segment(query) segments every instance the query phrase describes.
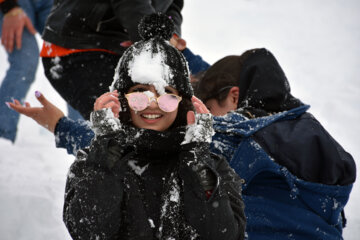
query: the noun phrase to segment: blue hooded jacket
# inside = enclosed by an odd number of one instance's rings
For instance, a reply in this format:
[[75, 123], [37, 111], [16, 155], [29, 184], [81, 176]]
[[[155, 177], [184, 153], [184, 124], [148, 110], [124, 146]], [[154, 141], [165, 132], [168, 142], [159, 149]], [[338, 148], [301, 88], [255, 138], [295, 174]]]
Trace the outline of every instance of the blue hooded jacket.
[[[303, 157], [308, 157], [314, 161], [321, 161], [316, 159], [319, 152], [303, 152], [306, 156], [300, 156], [301, 152], [290, 152], [291, 147], [300, 149], [305, 148], [307, 144], [315, 144], [310, 141], [298, 146], [292, 146], [292, 139], [297, 138], [306, 141], [312, 137], [306, 137], [300, 132], [309, 132], [311, 136], [324, 144], [324, 150], [331, 148], [338, 150], [337, 166], [342, 171], [346, 171], [348, 167], [355, 167], [352, 157], [348, 154], [330, 137], [316, 120], [306, 111], [310, 106], [302, 106], [295, 109], [279, 113], [271, 116], [252, 119], [248, 119], [238, 112], [233, 112], [223, 117], [215, 117], [214, 128], [216, 133], [212, 143], [212, 151], [226, 157], [231, 165], [244, 181], [242, 194], [245, 204], [245, 213], [247, 217], [247, 232], [249, 239], [342, 239], [342, 227], [343, 221], [341, 213], [349, 198], [352, 184], [340, 185], [331, 185], [308, 181], [294, 175], [287, 167], [278, 163], [277, 159], [273, 158], [263, 146], [267, 144], [274, 145], [275, 151], [283, 151], [282, 147], [288, 147], [286, 151], [289, 162], [296, 162]], [[294, 123], [295, 121], [297, 126], [288, 128], [288, 131], [269, 131], [268, 127], [273, 124], [285, 125], [284, 129]], [[271, 135], [280, 141], [264, 144], [257, 140], [262, 135]], [[329, 175], [327, 181], [353, 181], [355, 177], [353, 170], [352, 179], [343, 180], [341, 174]], [[327, 151], [321, 153], [326, 160]], [[325, 172], [327, 167], [323, 166]]]
[[265, 49], [253, 49], [247, 51], [240, 56], [228, 56], [218, 61], [210, 67], [198, 85], [200, 90], [198, 94], [203, 101], [213, 98], [217, 99], [216, 90], [230, 85], [238, 87], [239, 91], [237, 110], [222, 117], [215, 117], [214, 126], [215, 134], [212, 144], [212, 151], [225, 157], [244, 181], [242, 192], [245, 204], [245, 212], [247, 219], [247, 231], [249, 239], [327, 239], [342, 239], [342, 230], [345, 220], [342, 214], [344, 207], [348, 200], [351, 189], [356, 176], [356, 167], [352, 156], [343, 149], [311, 114], [306, 111], [309, 107], [290, 94], [290, 86], [282, 69], [272, 53]]

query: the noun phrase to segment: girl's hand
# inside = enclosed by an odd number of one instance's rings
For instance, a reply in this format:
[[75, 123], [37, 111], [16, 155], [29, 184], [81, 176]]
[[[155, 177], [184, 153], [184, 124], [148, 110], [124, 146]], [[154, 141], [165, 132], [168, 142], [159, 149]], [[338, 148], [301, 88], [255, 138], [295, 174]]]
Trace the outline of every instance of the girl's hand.
[[119, 95], [116, 89], [112, 92], [108, 92], [102, 95], [98, 98], [96, 100], [94, 106], [94, 111], [97, 111], [106, 108], [111, 108], [115, 118], [117, 118], [119, 117], [119, 113], [121, 109], [120, 103], [118, 97]]
[[[193, 95], [192, 99], [191, 99], [197, 113], [201, 114], [205, 114], [210, 113], [209, 111], [203, 102], [199, 99], [194, 96]], [[195, 113], [193, 111], [189, 111], [187, 114], [187, 121], [188, 125], [195, 124]]]
[[23, 107], [20, 102], [15, 99], [13, 103], [7, 101], [6, 103], [9, 107], [21, 114], [23, 114], [33, 119], [40, 125], [44, 127], [53, 133], [55, 129], [56, 125], [60, 118], [64, 117], [64, 113], [58, 108], [46, 99], [40, 92], [36, 91], [35, 95], [40, 103], [42, 104], [42, 107], [31, 107], [27, 101]]

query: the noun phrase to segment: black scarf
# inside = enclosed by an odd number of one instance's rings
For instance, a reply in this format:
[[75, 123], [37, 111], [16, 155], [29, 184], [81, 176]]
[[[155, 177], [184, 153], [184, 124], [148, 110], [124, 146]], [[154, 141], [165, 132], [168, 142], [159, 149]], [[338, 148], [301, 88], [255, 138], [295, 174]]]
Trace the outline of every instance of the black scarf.
[[[156, 231], [156, 235], [157, 239], [164, 240], [170, 239], [179, 240], [194, 240], [199, 239], [195, 230], [186, 222], [184, 217], [183, 182], [179, 176], [179, 168], [182, 160], [178, 158], [181, 148], [181, 143], [184, 139], [186, 127], [180, 127], [162, 132], [145, 129], [139, 129], [128, 126], [124, 128], [129, 141], [125, 144], [130, 146], [134, 149], [133, 153], [139, 161], [139, 166], [144, 166], [155, 162], [160, 165], [162, 161], [176, 161], [171, 164], [167, 164], [170, 168], [166, 170], [160, 206], [160, 225]], [[128, 175], [127, 181], [138, 184], [137, 188], [145, 201], [143, 191], [147, 191], [141, 185], [142, 180], [140, 175], [133, 172]], [[119, 140], [124, 139], [119, 136]], [[167, 156], [177, 156], [170, 158]]]

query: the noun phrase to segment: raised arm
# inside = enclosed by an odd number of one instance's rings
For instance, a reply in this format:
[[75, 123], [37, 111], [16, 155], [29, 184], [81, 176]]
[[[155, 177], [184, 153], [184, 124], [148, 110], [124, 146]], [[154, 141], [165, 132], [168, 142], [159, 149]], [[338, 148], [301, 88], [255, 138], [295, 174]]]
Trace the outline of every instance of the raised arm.
[[31, 118], [35, 121], [40, 125], [47, 129], [55, 135], [56, 147], [61, 148], [65, 148], [69, 154], [73, 154], [75, 155], [78, 150], [89, 146], [94, 136], [94, 134], [89, 125], [87, 121], [80, 120], [74, 121], [66, 117], [62, 111], [53, 104], [46, 99], [44, 95], [37, 91], [36, 90], [35, 95], [38, 100], [42, 105], [42, 107], [32, 107], [27, 101], [24, 106], [19, 101], [15, 99], [13, 103], [9, 102], [6, 103], [8, 106], [19, 113]]

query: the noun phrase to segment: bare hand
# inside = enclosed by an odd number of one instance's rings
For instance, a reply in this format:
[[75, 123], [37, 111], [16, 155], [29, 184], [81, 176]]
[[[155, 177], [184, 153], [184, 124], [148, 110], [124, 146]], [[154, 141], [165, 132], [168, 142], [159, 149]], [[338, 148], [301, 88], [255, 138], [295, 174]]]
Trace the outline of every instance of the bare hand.
[[115, 118], [117, 118], [119, 117], [119, 113], [121, 109], [120, 103], [118, 98], [119, 96], [117, 90], [112, 91], [114, 92], [109, 92], [105, 93], [98, 98], [96, 100], [94, 106], [94, 111], [97, 111], [106, 108], [111, 108]]
[[[191, 99], [197, 113], [201, 114], [205, 114], [210, 113], [209, 111], [203, 102], [199, 99], [194, 96], [193, 95], [192, 99]], [[187, 121], [188, 125], [195, 124], [195, 113], [192, 111], [188, 111], [187, 116]]]
[[36, 34], [36, 30], [27, 15], [19, 7], [15, 7], [6, 14], [4, 15], [3, 19], [2, 32], [1, 41], [7, 51], [10, 53], [12, 52], [14, 47], [15, 42], [17, 49], [21, 49], [22, 41], [22, 35], [25, 26], [31, 34]]
[[20, 102], [15, 99], [13, 103], [7, 102], [7, 103], [11, 108], [21, 114], [23, 114], [33, 119], [40, 125], [44, 127], [50, 131], [50, 132], [54, 133], [55, 128], [58, 121], [63, 117], [64, 117], [64, 113], [58, 108], [46, 99], [40, 92], [36, 92], [37, 98], [39, 102], [44, 106], [42, 107], [31, 107], [27, 101], [23, 107]]
[[179, 37], [175, 34], [172, 35], [174, 36], [170, 39], [170, 43], [176, 48], [180, 51], [184, 50], [186, 47], [186, 41], [183, 39]]

